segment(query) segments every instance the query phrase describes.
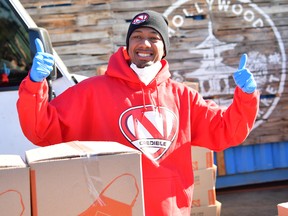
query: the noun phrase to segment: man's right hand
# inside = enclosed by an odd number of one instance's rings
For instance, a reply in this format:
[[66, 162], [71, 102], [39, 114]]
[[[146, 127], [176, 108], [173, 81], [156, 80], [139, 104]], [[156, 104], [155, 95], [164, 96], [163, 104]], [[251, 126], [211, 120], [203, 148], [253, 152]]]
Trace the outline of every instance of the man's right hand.
[[45, 52], [44, 49], [43, 45], [40, 39], [36, 38], [35, 41], [36, 48], [37, 52], [33, 60], [33, 62], [32, 67], [30, 73], [30, 79], [35, 82], [42, 82], [45, 78], [49, 76], [51, 71], [53, 70], [54, 60], [54, 59], [53, 55]]

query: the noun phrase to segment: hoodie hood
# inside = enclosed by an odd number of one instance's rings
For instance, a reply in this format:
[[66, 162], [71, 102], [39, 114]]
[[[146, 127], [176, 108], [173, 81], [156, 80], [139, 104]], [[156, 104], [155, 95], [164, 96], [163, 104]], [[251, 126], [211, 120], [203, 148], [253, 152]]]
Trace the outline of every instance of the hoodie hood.
[[[110, 57], [108, 67], [106, 73], [106, 75], [120, 79], [121, 79], [128, 82], [132, 84], [132, 83], [140, 85], [144, 85], [141, 81], [137, 75], [130, 67], [130, 58], [125, 47], [120, 47], [117, 52], [116, 52]], [[168, 62], [164, 59], [161, 60], [162, 67], [156, 76], [153, 80], [148, 86], [156, 82], [156, 86], [163, 82], [167, 80], [171, 75], [169, 71], [169, 67]]]

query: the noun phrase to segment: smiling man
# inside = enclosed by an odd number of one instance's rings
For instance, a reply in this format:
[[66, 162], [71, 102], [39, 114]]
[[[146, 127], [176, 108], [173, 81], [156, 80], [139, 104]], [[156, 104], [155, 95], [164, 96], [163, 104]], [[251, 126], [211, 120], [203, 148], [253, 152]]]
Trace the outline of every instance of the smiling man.
[[44, 52], [41, 41], [36, 40], [37, 54], [34, 59], [32, 68], [27, 78], [23, 80], [19, 90], [19, 99], [17, 105], [20, 121], [24, 134], [36, 145], [43, 146], [75, 140], [86, 141], [115, 141], [142, 151], [142, 163], [145, 210], [146, 216], [189, 216], [192, 202], [194, 180], [191, 159], [191, 145], [206, 147], [217, 152], [242, 143], [252, 129], [257, 115], [259, 103], [259, 93], [256, 89], [256, 83], [252, 74], [246, 67], [247, 56], [243, 55], [240, 61], [239, 68], [234, 74], [236, 85], [233, 102], [228, 108], [220, 107], [212, 101], [205, 101], [198, 92], [182, 84], [170, 79], [169, 65], [165, 57], [169, 52], [168, 22], [161, 14], [153, 11], [143, 11], [135, 16], [132, 20], [129, 27], [126, 41], [127, 47], [121, 47], [110, 58], [105, 75], [92, 77], [81, 82], [75, 86], [70, 88], [48, 103], [48, 89], [45, 77], [49, 75], [54, 57]]
[[141, 81], [143, 81], [146, 85], [149, 84], [159, 71], [162, 68], [161, 59], [165, 57], [170, 45], [168, 34], [168, 23], [166, 19], [160, 14], [153, 11], [148, 11], [148, 13], [146, 12], [136, 15], [130, 24], [127, 35], [126, 40], [127, 49], [131, 64], [130, 66], [137, 74]]

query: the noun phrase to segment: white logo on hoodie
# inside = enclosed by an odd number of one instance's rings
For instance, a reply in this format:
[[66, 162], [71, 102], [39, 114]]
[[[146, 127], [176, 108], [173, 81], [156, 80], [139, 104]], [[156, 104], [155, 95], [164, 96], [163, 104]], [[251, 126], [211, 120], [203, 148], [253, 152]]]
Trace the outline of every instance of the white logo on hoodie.
[[148, 106], [142, 106], [134, 107], [130, 108], [122, 113], [119, 120], [119, 124], [121, 131], [128, 141], [132, 144], [153, 161], [158, 160], [165, 154], [170, 147], [176, 136], [178, 131], [178, 118], [173, 112], [168, 109], [164, 107], [158, 107], [150, 105]]

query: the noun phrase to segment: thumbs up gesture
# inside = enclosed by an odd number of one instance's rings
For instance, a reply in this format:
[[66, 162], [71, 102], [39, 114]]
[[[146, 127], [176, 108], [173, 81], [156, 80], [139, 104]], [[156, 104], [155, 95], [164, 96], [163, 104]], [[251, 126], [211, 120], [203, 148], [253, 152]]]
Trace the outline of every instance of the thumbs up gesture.
[[4, 72], [8, 77], [10, 73], [10, 70], [6, 65], [4, 62], [3, 67]]
[[54, 58], [53, 55], [50, 54], [45, 52], [44, 49], [43, 45], [40, 39], [36, 38], [35, 41], [36, 48], [37, 52], [33, 60], [32, 69], [31, 67], [30, 75], [30, 79], [35, 82], [40, 82], [50, 75], [50, 73], [53, 69], [54, 62]]
[[238, 69], [234, 74], [234, 76], [233, 74], [234, 80], [237, 86], [241, 88], [242, 90], [243, 91], [250, 94], [254, 92], [256, 90], [257, 86], [253, 75], [246, 67], [247, 58], [247, 54], [243, 54], [241, 57]]

